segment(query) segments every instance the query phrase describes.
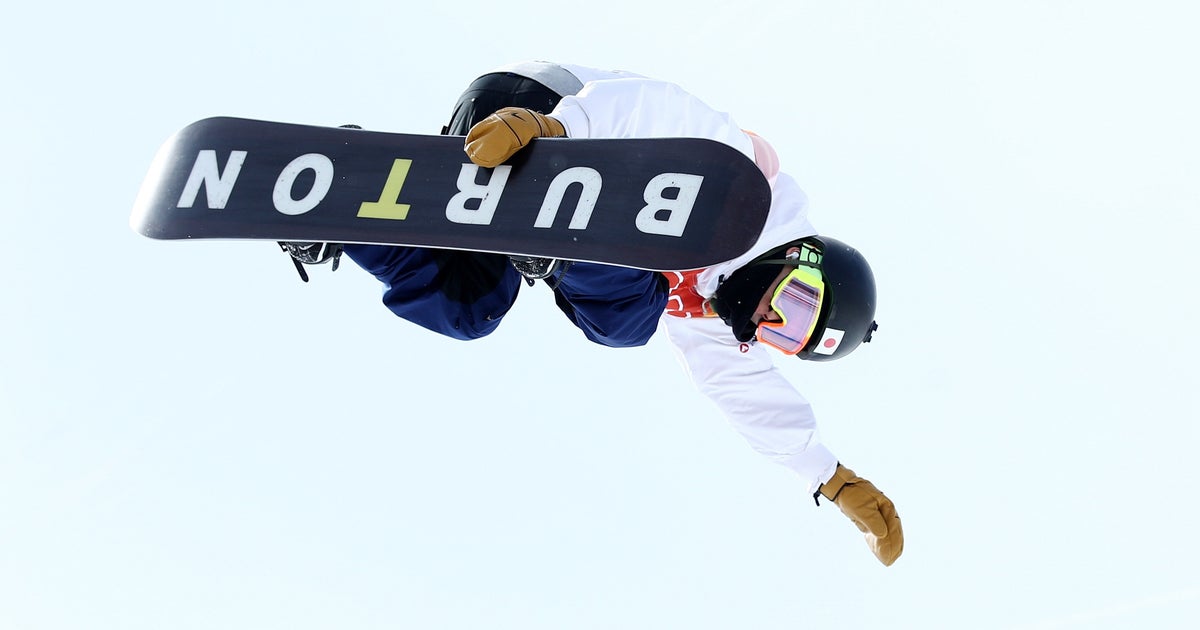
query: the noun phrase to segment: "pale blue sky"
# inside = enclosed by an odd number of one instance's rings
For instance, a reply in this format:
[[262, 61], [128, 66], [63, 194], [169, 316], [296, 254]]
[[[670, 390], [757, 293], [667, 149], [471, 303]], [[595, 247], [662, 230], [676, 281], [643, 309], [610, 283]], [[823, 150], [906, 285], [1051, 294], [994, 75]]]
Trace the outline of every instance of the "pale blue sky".
[[[1196, 10], [1191, 2], [710, 2], [609, 2], [586, 8], [519, 2], [120, 2], [23, 5], [8, 9], [0, 27], [3, 221], [7, 255], [0, 282], [0, 627], [18, 630], [202, 630], [353, 628], [1192, 628], [1200, 615], [1197, 403], [1195, 257], [1200, 212]], [[530, 57], [625, 69], [676, 81], [770, 140], [811, 198], [814, 225], [857, 246], [874, 261], [881, 291], [877, 340], [845, 361], [820, 366], [780, 360], [814, 405], [830, 448], [895, 499], [907, 532], [906, 555], [886, 570], [871, 556], [854, 527], [833, 507], [815, 508], [796, 478], [752, 452], [687, 382], [664, 339], [625, 352], [592, 347], [561, 317], [544, 289], [528, 290], [495, 336], [469, 344], [442, 339], [392, 317], [379, 303], [376, 282], [351, 264], [304, 285], [273, 243], [152, 242], [126, 225], [139, 184], [160, 142], [194, 119], [223, 115], [434, 134], [464, 86], [489, 67]]]

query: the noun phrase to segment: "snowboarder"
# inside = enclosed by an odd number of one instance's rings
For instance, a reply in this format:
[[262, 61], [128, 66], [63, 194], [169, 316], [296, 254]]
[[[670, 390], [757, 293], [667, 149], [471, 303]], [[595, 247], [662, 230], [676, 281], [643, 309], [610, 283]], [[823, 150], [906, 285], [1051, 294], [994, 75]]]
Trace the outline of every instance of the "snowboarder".
[[874, 278], [867, 262], [856, 249], [816, 231], [807, 219], [807, 197], [791, 177], [781, 172], [774, 148], [759, 136], [742, 130], [728, 114], [716, 111], [676, 85], [635, 74], [544, 62], [524, 62], [499, 68], [476, 79], [460, 97], [444, 134], [465, 135], [466, 156], [480, 166], [494, 168], [537, 137], [601, 138], [700, 137], [725, 142], [754, 160], [772, 187], [772, 204], [766, 225], [755, 247], [736, 259], [705, 269], [663, 273], [604, 265], [464, 251], [353, 244], [281, 243], [298, 263], [319, 264], [345, 255], [384, 283], [383, 303], [399, 317], [455, 339], [474, 339], [493, 332], [514, 302], [522, 283], [543, 280], [554, 292], [557, 305], [590, 341], [613, 347], [643, 346], [658, 329], [665, 331], [698, 389], [713, 400], [755, 450], [798, 474], [813, 495], [834, 502], [862, 531], [871, 550], [884, 565], [891, 565], [903, 551], [903, 530], [893, 503], [872, 484], [841, 464], [820, 439], [811, 406], [772, 365], [773, 350], [815, 362], [841, 358], [869, 339], [876, 328]]

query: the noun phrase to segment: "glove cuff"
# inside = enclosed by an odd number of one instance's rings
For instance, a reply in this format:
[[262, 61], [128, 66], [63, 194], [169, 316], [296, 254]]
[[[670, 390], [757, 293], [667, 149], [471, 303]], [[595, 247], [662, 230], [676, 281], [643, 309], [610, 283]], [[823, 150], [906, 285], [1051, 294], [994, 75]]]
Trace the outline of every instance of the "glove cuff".
[[835, 503], [838, 496], [845, 486], [858, 480], [854, 472], [839, 463], [832, 477], [818, 488], [818, 492], [813, 495], [819, 506], [819, 496], [823, 496], [828, 500]]
[[554, 118], [531, 110], [527, 110], [535, 117], [539, 124], [540, 137], [565, 137], [567, 134], [564, 126], [561, 122]]

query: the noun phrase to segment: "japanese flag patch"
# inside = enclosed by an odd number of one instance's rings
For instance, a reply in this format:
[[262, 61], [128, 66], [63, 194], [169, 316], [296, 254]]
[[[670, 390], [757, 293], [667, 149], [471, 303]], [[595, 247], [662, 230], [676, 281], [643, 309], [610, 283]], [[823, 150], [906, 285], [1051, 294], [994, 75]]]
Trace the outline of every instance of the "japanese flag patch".
[[831, 328], [825, 328], [822, 340], [813, 348], [812, 352], [816, 354], [829, 355], [834, 354], [842, 341], [845, 331]]

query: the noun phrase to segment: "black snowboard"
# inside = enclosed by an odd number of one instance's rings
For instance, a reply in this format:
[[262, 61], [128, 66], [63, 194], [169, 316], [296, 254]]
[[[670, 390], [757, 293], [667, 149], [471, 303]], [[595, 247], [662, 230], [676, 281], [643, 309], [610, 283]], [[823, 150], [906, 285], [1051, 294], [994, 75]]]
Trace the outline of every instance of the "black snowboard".
[[720, 142], [691, 138], [625, 139], [537, 139], [504, 165], [491, 169], [475, 167], [465, 156], [462, 137], [400, 134], [227, 118], [209, 118], [188, 126], [167, 141], [158, 153], [135, 203], [130, 225], [141, 234], [155, 239], [240, 239], [388, 244], [497, 252], [603, 263], [654, 270], [683, 270], [708, 266], [740, 256], [753, 245], [763, 226], [770, 202], [769, 186], [752, 160]]

